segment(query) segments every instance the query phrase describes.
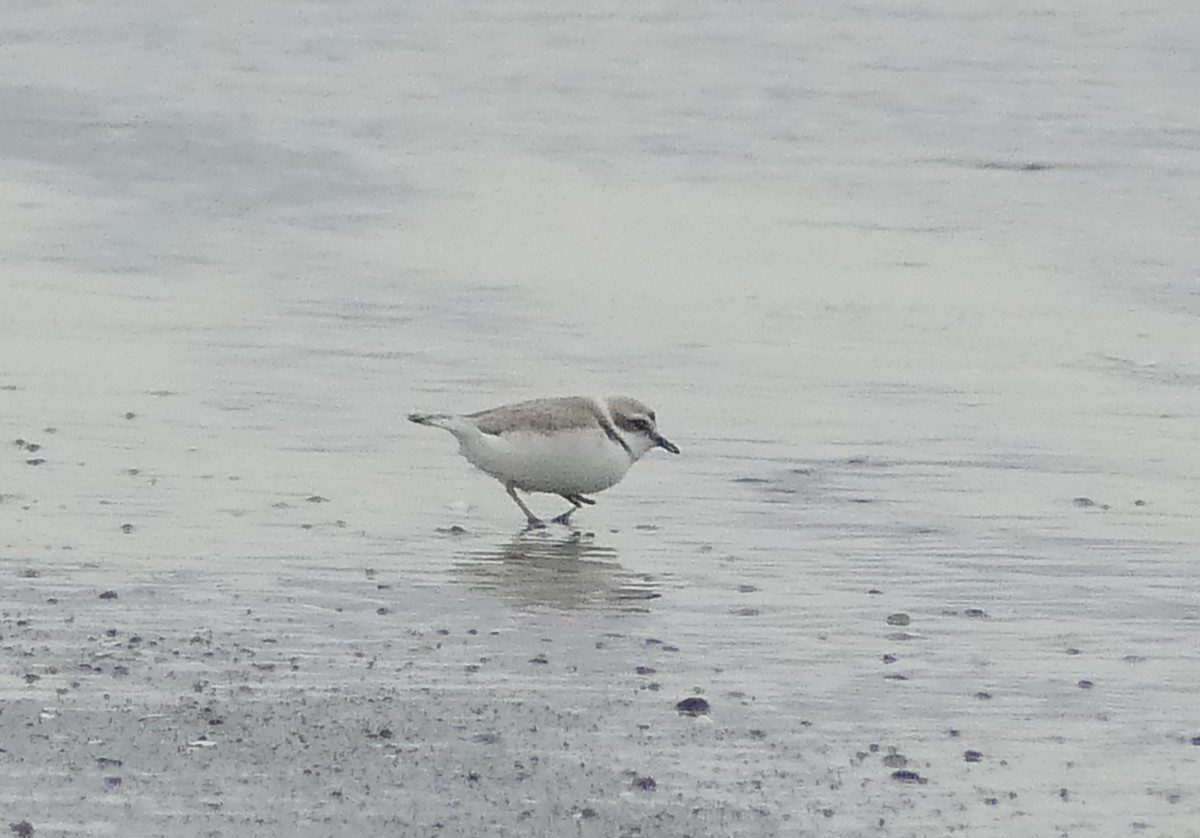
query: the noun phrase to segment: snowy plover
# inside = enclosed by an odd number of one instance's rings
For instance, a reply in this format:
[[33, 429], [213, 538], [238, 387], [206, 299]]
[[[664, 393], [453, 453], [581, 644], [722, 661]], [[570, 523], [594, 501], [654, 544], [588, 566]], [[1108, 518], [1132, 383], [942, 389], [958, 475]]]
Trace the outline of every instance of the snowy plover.
[[558, 494], [573, 505], [552, 522], [567, 524], [572, 513], [582, 506], [596, 503], [584, 494], [603, 491], [619, 482], [634, 462], [656, 446], [678, 455], [679, 449], [657, 432], [655, 412], [633, 398], [618, 396], [603, 399], [572, 397], [532, 400], [465, 415], [426, 414], [414, 413], [407, 418], [414, 423], [441, 428], [453, 434], [459, 442], [461, 454], [476, 467], [501, 481], [512, 498], [527, 517], [530, 528], [545, 526], [516, 494], [516, 490]]

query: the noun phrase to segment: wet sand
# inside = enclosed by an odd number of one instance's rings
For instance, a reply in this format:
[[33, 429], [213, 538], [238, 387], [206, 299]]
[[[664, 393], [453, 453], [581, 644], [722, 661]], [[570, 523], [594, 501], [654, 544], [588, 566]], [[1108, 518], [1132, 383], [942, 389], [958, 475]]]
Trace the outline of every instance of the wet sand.
[[[1192, 605], [1182, 551], [1162, 536], [1183, 515], [1158, 493], [1130, 499], [1126, 477], [1093, 475], [1057, 462], [999, 458], [941, 462], [865, 453], [828, 460], [729, 459], [698, 433], [684, 459], [650, 458], [579, 520], [609, 526], [519, 534], [501, 489], [457, 460], [449, 437], [412, 435], [357, 443], [357, 452], [304, 448], [272, 426], [264, 448], [228, 441], [262, 432], [245, 412], [199, 447], [187, 429], [204, 409], [200, 393], [126, 394], [119, 408], [82, 421], [44, 410], [25, 383], [3, 392], [7, 416], [21, 416], [24, 445], [6, 445], [3, 653], [3, 806], [12, 824], [46, 834], [729, 834], [927, 834], [930, 829], [997, 835], [1048, 823], [1092, 834], [1114, 834], [1114, 811], [1169, 834], [1187, 834], [1197, 800], [1184, 778], [1196, 756], [1187, 647]], [[710, 705], [701, 716], [680, 714], [677, 703], [699, 695]]]
[[[189, 28], [120, 2], [99, 11], [37, 7], [22, 12], [0, 96], [12, 129], [0, 133], [0, 267], [0, 829], [28, 835], [640, 835], [823, 836], [1200, 835], [1200, 725], [1194, 707], [1198, 474], [1193, 241], [1200, 177], [1185, 138], [1194, 135], [1192, 76], [1157, 59], [1184, 33], [1161, 33], [1154, 16], [933, 9], [881, 16], [854, 9], [759, 18], [709, 4], [659, 17], [547, 15], [524, 6], [359, 8], [302, 3], [288, 16], [255, 4], [234, 20], [197, 6]], [[529, 534], [501, 488], [460, 460], [450, 437], [403, 421], [410, 410], [472, 411], [519, 398], [622, 391], [650, 402], [681, 456], [650, 455], [567, 528]], [[558, 499], [532, 498], [534, 510], [552, 515]]]

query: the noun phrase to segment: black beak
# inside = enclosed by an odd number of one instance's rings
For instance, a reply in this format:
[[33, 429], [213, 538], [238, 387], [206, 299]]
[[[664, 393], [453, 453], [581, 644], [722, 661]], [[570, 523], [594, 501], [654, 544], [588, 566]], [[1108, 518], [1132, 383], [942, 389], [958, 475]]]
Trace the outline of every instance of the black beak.
[[653, 438], [656, 445], [668, 451], [673, 454], [680, 454], [680, 449], [664, 437], [660, 435], [657, 435]]

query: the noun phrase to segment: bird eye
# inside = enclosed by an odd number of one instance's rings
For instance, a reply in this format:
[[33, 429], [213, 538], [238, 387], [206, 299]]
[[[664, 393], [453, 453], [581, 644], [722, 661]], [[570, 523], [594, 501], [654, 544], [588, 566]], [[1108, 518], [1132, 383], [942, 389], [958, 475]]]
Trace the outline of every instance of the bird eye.
[[635, 428], [641, 431], [649, 431], [651, 426], [649, 421], [646, 419], [638, 417], [630, 420], [630, 424]]

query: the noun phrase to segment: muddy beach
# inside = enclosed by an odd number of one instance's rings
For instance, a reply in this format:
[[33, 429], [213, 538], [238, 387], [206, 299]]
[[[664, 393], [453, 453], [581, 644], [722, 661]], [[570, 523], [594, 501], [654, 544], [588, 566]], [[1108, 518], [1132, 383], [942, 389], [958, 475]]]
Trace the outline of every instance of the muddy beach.
[[[0, 269], [0, 833], [40, 836], [661, 836], [1200, 836], [1200, 722], [1195, 709], [1199, 473], [1194, 226], [1200, 214], [1193, 74], [1163, 57], [1187, 53], [1186, 8], [1172, 1], [1138, 14], [923, 6], [921, 10], [677, 8], [552, 14], [520, 2], [475, 6], [248, 5], [232, 15], [191, 3], [171, 13], [122, 2], [92, 9], [38, 6], [17, 13], [1, 83]], [[680, 456], [652, 452], [567, 526], [529, 534], [502, 488], [458, 458], [452, 439], [406, 423], [410, 411], [468, 412], [529, 397], [623, 392], [651, 403]], [[557, 498], [532, 497], [533, 510], [552, 515]]]

